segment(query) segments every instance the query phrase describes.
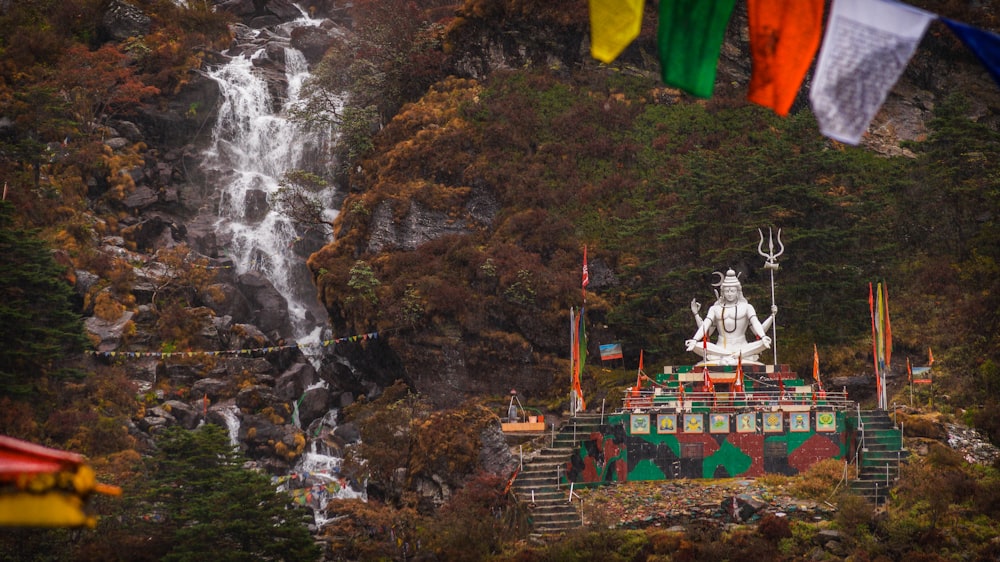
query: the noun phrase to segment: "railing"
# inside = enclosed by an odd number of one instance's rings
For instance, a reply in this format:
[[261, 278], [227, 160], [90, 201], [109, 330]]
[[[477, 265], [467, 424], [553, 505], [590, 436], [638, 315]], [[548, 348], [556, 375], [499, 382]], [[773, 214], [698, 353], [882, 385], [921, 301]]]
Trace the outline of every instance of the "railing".
[[834, 410], [846, 410], [857, 406], [854, 402], [848, 399], [846, 392], [798, 392], [764, 391], [740, 392], [678, 392], [671, 389], [667, 392], [650, 390], [637, 391], [633, 390], [625, 397], [621, 411], [642, 412], [674, 412], [737, 411], [764, 411], [791, 410], [800, 411], [813, 409]]

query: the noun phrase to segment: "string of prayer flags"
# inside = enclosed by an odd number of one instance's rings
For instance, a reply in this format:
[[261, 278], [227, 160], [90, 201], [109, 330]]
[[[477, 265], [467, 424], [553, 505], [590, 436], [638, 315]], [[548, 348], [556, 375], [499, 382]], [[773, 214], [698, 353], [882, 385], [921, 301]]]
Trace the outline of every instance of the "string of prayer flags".
[[996, 83], [1000, 86], [1000, 35], [945, 18], [940, 18], [963, 43], [971, 50], [986, 68]]
[[819, 47], [823, 23], [824, 0], [747, 0], [752, 71], [747, 99], [752, 102], [770, 108], [781, 117], [788, 114]]
[[833, 0], [831, 10], [810, 93], [810, 101], [821, 131], [827, 137], [852, 145], [856, 145], [901, 75], [930, 23], [937, 16], [923, 10], [889, 0]]
[[658, 51], [663, 82], [681, 89], [697, 97], [710, 98], [713, 91], [717, 64], [727, 25], [735, 4], [735, 0], [660, 0], [658, 35]]
[[589, 0], [589, 7], [591, 34], [591, 53], [594, 58], [606, 63], [610, 63], [616, 59], [622, 51], [638, 37], [641, 28], [644, 0]]
[[197, 351], [164, 352], [128, 351], [99, 351], [87, 350], [85, 354], [110, 358], [125, 358], [129, 359], [144, 358], [161, 358], [166, 359], [187, 357], [191, 358], [208, 356], [212, 357], [235, 356], [248, 356], [265, 355], [289, 349], [308, 349], [320, 346], [325, 347], [338, 344], [362, 342], [377, 339], [379, 335], [378, 331], [322, 341], [317, 343], [296, 343], [291, 345], [273, 346], [254, 348], [231, 350]]

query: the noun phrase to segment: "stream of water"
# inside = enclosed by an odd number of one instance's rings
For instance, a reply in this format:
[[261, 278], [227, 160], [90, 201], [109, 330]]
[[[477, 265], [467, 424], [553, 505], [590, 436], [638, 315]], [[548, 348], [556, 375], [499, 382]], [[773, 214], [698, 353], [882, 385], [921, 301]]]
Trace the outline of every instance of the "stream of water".
[[[303, 256], [295, 254], [295, 247], [302, 237], [293, 222], [270, 206], [286, 172], [314, 169], [328, 157], [331, 134], [309, 130], [290, 118], [290, 111], [301, 103], [299, 96], [303, 82], [309, 77], [308, 65], [301, 52], [289, 47], [284, 50], [287, 90], [283, 99], [274, 99], [267, 82], [255, 70], [254, 60], [266, 54], [262, 46], [257, 52], [235, 56], [230, 62], [209, 73], [219, 85], [222, 98], [211, 146], [205, 155], [204, 167], [220, 178], [217, 231], [221, 240], [227, 240], [226, 250], [240, 274], [253, 270], [260, 270], [287, 300], [294, 339], [301, 344], [319, 342], [325, 313], [319, 303]], [[304, 17], [285, 26], [285, 33], [295, 26], [318, 25], [319, 21]], [[332, 209], [333, 189], [316, 195]]]
[[[270, 204], [286, 172], [322, 168], [327, 159], [332, 135], [308, 130], [289, 118], [292, 111], [300, 102], [301, 85], [310, 76], [306, 60], [300, 52], [287, 46], [284, 51], [287, 90], [281, 99], [275, 99], [267, 83], [255, 69], [254, 60], [265, 55], [265, 47], [258, 51], [233, 57], [230, 62], [210, 72], [210, 76], [219, 84], [222, 100], [211, 146], [205, 154], [204, 164], [211, 177], [219, 177], [217, 232], [240, 274], [253, 270], [261, 271], [287, 300], [294, 339], [304, 351], [320, 343], [326, 314], [319, 302], [303, 257], [294, 251], [300, 235], [291, 220], [272, 209]], [[354, 488], [340, 476], [341, 459], [327, 443], [336, 427], [337, 410], [333, 409], [307, 429], [307, 450], [288, 474], [274, 478], [276, 487], [289, 493], [295, 502], [312, 508], [318, 525], [326, 521], [325, 506], [329, 499], [365, 497], [364, 491]], [[232, 441], [237, 445], [240, 423], [237, 412], [231, 408], [222, 410]], [[273, 31], [286, 36], [294, 27], [321, 23], [304, 16]], [[328, 209], [333, 207], [333, 189], [318, 195]]]

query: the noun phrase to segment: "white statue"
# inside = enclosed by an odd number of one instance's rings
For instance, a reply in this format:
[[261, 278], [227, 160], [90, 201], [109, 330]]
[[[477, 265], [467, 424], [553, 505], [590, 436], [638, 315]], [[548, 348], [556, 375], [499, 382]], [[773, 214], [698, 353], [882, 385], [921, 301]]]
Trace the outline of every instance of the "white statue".
[[[692, 338], [686, 341], [686, 349], [702, 356], [703, 360], [699, 365], [735, 365], [742, 359], [743, 364], [759, 364], [758, 359], [760, 352], [771, 347], [771, 339], [767, 334], [767, 329], [773, 322], [778, 308], [772, 304], [772, 314], [763, 323], [758, 320], [755, 309], [748, 302], [742, 292], [742, 287], [735, 272], [731, 268], [725, 275], [715, 272], [723, 279], [714, 286], [719, 287], [718, 301], [709, 308], [704, 320], [698, 315], [701, 305], [694, 299], [690, 305], [699, 328]], [[749, 327], [759, 339], [751, 342], [747, 342], [746, 333]], [[718, 334], [715, 343], [705, 340], [714, 333]]]

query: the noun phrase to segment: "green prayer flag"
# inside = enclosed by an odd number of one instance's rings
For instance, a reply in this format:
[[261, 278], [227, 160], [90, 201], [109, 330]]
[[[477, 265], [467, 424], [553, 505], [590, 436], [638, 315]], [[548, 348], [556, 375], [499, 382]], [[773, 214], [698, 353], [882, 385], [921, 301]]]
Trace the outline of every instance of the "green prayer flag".
[[681, 89], [697, 97], [709, 98], [713, 91], [717, 63], [728, 22], [736, 0], [660, 0], [658, 35], [658, 47], [662, 78], [664, 83]]

